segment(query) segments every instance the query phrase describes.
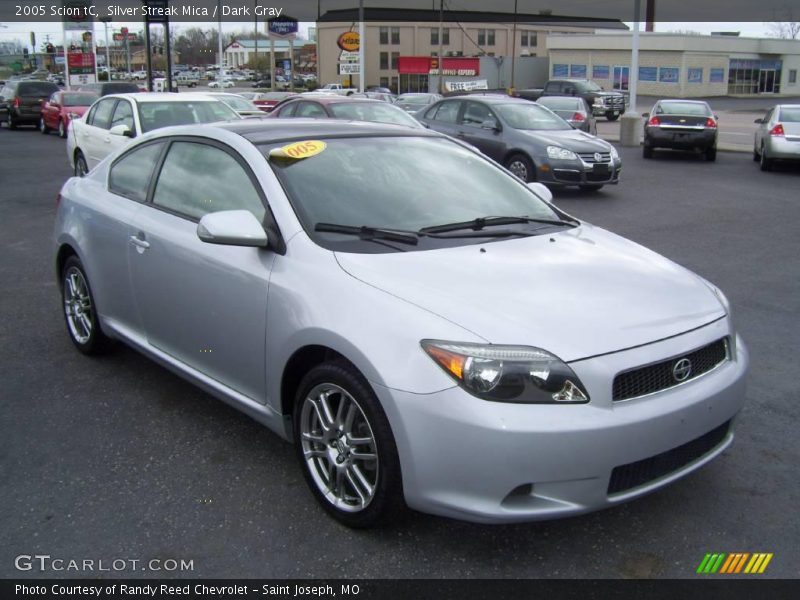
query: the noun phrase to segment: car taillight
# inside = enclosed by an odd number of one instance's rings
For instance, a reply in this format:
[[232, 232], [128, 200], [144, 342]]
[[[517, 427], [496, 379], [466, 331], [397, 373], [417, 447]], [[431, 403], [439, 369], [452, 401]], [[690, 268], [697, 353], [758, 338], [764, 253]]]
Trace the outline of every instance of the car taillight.
[[21, 104], [19, 96], [14, 99], [14, 107], [19, 108]]
[[659, 126], [660, 124], [660, 120], [658, 117], [654, 116], [649, 119], [648, 124], [648, 125], [655, 126]]
[[770, 131], [770, 135], [775, 136], [784, 136], [785, 134], [784, 129], [781, 123], [777, 123]]
[[572, 118], [573, 121], [584, 121], [585, 119], [582, 113], [578, 112], [575, 112]]
[[717, 126], [716, 121], [712, 118], [708, 117], [706, 121], [705, 126], [707, 128], [716, 128]]

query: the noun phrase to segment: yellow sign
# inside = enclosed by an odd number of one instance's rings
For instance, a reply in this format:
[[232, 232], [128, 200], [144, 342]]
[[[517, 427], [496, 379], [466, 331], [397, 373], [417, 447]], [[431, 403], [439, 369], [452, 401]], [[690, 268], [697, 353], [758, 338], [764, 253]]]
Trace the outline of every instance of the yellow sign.
[[326, 142], [315, 140], [296, 142], [270, 151], [269, 156], [279, 158], [304, 159], [318, 154], [325, 150], [326, 146]]
[[360, 44], [360, 37], [358, 33], [354, 31], [349, 31], [341, 34], [337, 40], [337, 44], [342, 51], [355, 52], [359, 50]]

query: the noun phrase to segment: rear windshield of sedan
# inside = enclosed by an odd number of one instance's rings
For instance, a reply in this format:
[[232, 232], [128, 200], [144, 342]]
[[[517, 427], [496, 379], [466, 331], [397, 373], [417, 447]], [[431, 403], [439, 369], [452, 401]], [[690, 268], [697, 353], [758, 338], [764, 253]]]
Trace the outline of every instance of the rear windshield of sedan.
[[428, 104], [431, 98], [429, 95], [402, 95], [397, 98], [397, 103], [412, 104], [416, 104], [423, 105]]
[[383, 103], [379, 104], [371, 102], [357, 102], [347, 103], [343, 102], [329, 105], [329, 108], [336, 118], [343, 119], [387, 123], [416, 127], [420, 127], [420, 123], [401, 109]]
[[58, 86], [52, 83], [42, 82], [23, 82], [18, 85], [17, 94], [21, 96], [49, 96], [54, 92], [59, 90]]
[[582, 99], [567, 98], [547, 97], [537, 100], [537, 103], [548, 108], [556, 110], [576, 110], [584, 108]]
[[785, 122], [800, 122], [800, 106], [796, 107], [784, 107], [780, 109], [779, 120]]
[[63, 106], [71, 107], [74, 106], [90, 106], [100, 96], [95, 94], [69, 93], [65, 93], [63, 96]]
[[142, 131], [146, 132], [169, 126], [208, 123], [239, 118], [237, 113], [220, 101], [173, 101], [169, 102], [140, 102], [138, 107]]
[[521, 103], [494, 105], [494, 107], [508, 124], [513, 128], [523, 130], [567, 130], [572, 128], [565, 120], [543, 107], [532, 103]]
[[711, 116], [711, 111], [708, 105], [689, 102], [661, 102], [656, 110], [656, 114], [678, 115], [691, 116]]
[[[559, 218], [552, 209], [519, 180], [473, 151], [447, 139], [417, 136], [326, 138], [323, 152], [304, 159], [268, 158], [269, 163], [279, 178], [301, 222], [313, 238], [342, 239], [342, 234], [313, 232], [316, 223], [332, 223], [357, 227], [366, 226], [417, 231], [421, 228], [491, 216], [524, 216], [549, 219]], [[258, 146], [267, 157], [270, 151], [281, 145]]]

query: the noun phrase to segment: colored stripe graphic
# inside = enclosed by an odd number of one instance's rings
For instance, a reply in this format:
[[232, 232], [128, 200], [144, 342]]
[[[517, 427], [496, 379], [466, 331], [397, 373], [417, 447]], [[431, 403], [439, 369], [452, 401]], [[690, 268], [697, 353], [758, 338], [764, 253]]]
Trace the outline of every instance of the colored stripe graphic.
[[743, 572], [746, 574], [762, 574], [766, 569], [773, 556], [773, 553], [743, 553], [707, 553], [699, 565], [696, 572], [699, 574], [738, 574]]

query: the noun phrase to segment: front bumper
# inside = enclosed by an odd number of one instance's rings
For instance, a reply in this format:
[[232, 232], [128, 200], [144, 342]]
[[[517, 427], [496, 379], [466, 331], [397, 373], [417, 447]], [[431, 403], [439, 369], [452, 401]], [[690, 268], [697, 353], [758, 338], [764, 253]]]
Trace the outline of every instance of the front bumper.
[[[583, 405], [520, 405], [482, 401], [456, 387], [424, 396], [374, 386], [392, 424], [401, 460], [405, 497], [408, 505], [421, 511], [475, 522], [496, 523], [550, 519], [584, 513], [611, 506], [656, 490], [705, 464], [723, 451], [733, 440], [733, 429], [719, 429], [732, 420], [743, 406], [748, 355], [740, 338], [733, 346], [731, 359], [710, 373], [650, 396], [619, 402], [611, 402], [612, 375], [626, 369], [679, 354], [728, 334], [726, 318], [699, 330], [643, 347], [570, 364], [591, 394], [591, 402]], [[675, 470], [620, 493], [608, 493], [613, 468], [659, 455], [716, 431], [722, 431], [710, 449]]]
[[595, 185], [618, 184], [622, 167], [621, 161], [615, 160], [603, 163], [587, 163], [579, 159], [573, 160], [555, 160], [543, 156], [536, 159], [536, 180], [542, 183], [553, 186]]
[[659, 127], [654, 127], [650, 126], [645, 129], [644, 136], [644, 144], [656, 148], [695, 149], [704, 149], [712, 147], [716, 144], [717, 136], [716, 129], [691, 130], [679, 129], [666, 129]]

